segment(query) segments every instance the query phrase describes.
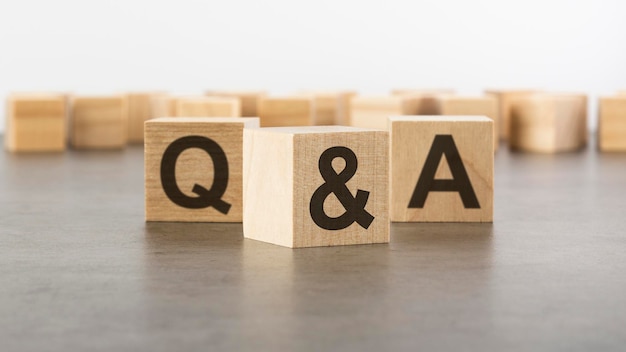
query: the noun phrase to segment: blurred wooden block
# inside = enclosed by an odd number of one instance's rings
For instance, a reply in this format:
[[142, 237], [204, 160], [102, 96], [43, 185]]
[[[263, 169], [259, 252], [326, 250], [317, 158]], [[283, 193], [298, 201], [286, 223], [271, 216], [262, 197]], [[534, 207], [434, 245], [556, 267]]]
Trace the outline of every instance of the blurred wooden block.
[[312, 125], [313, 121], [314, 107], [314, 103], [312, 99], [305, 97], [266, 97], [261, 99], [259, 111], [260, 122], [262, 127], [291, 126], [307, 126]]
[[44, 152], [63, 151], [66, 147], [67, 111], [67, 100], [65, 96], [60, 94], [15, 94], [7, 97], [6, 106], [6, 121], [5, 144], [6, 149], [13, 152]]
[[360, 96], [352, 98], [351, 103], [351, 125], [356, 127], [377, 129], [380, 130], [387, 130], [388, 124], [388, 118], [392, 116], [405, 115], [418, 115], [422, 102], [421, 97], [409, 96], [394, 96], [372, 97], [364, 97]]
[[587, 144], [587, 97], [583, 94], [558, 94], [538, 93], [514, 101], [512, 107], [512, 113], [510, 121], [510, 127], [509, 144], [510, 148], [522, 151], [550, 153], [578, 150]]
[[83, 97], [79, 96], [72, 99], [71, 140], [73, 147], [79, 149], [108, 149], [123, 148], [127, 142], [128, 116], [126, 99], [122, 96], [113, 96]]
[[168, 117], [177, 117], [178, 115], [177, 106], [179, 97], [176, 97], [165, 94], [161, 95], [151, 97], [151, 107], [153, 118]]
[[184, 117], [241, 117], [241, 108], [239, 98], [227, 97], [183, 97], [176, 100], [176, 110], [177, 116]]
[[626, 152], [626, 94], [613, 97], [604, 97], [600, 98], [599, 103], [598, 141], [600, 150], [604, 152]]
[[411, 97], [418, 100], [418, 104], [415, 111], [412, 115], [440, 115], [440, 99], [447, 97], [454, 96], [456, 92], [452, 89], [394, 89], [391, 93], [395, 96]]
[[144, 139], [144, 122], [155, 117], [155, 112], [153, 109], [153, 101], [162, 97], [163, 99], [167, 98], [167, 95], [161, 92], [147, 92], [143, 93], [130, 93], [126, 95], [128, 110], [128, 141], [132, 143], [142, 143]]
[[260, 100], [267, 95], [265, 91], [228, 91], [212, 90], [206, 92], [206, 96], [217, 97], [237, 98], [240, 100], [241, 112], [241, 116], [246, 117], [259, 117], [259, 108]]
[[313, 123], [315, 125], [348, 125], [350, 118], [350, 102], [353, 97], [356, 96], [356, 92], [350, 91], [302, 91], [297, 94], [313, 99], [314, 110]]
[[259, 118], [196, 118], [176, 117], [174, 118], [159, 118], [147, 121], [145, 125], [146, 134], [145, 145], [145, 189], [146, 221], [207, 222], [242, 222], [242, 162], [243, 132], [244, 128], [259, 128]]
[[312, 127], [295, 127], [248, 129], [244, 131], [244, 237], [293, 248], [389, 242], [388, 193], [388, 133], [342, 126], [316, 126]]
[[493, 97], [490, 96], [480, 97], [447, 96], [440, 98], [439, 104], [440, 115], [454, 115], [477, 116], [486, 116], [494, 121], [494, 133], [496, 133], [494, 137], [494, 150], [497, 150], [499, 139], [497, 133], [499, 127], [498, 118], [498, 109], [497, 100]]
[[403, 116], [390, 118], [391, 200], [391, 221], [408, 222], [493, 222], [493, 165], [494, 161], [493, 144], [493, 122], [490, 118], [475, 116]]
[[510, 131], [510, 122], [513, 102], [521, 98], [525, 98], [539, 92], [535, 90], [526, 90], [485, 90], [485, 95], [494, 97], [497, 101], [498, 107], [498, 134], [500, 139], [504, 140], [508, 140]]

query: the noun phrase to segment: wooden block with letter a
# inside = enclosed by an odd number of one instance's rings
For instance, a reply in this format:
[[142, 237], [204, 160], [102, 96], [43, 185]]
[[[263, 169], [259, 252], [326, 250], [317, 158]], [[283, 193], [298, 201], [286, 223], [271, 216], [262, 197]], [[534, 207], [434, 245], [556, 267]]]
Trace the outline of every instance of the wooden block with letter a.
[[159, 118], [147, 121], [145, 125], [145, 209], [146, 221], [203, 222], [242, 222], [242, 162], [243, 132], [244, 128], [259, 128], [258, 118], [195, 118], [177, 117], [175, 118]]
[[140, 93], [136, 92], [127, 94], [128, 120], [128, 141], [132, 143], [142, 143], [144, 136], [144, 122], [152, 118], [156, 117], [153, 108], [154, 100], [160, 98], [165, 99], [168, 95], [158, 92], [150, 92]]
[[626, 94], [613, 97], [600, 97], [599, 105], [598, 143], [600, 150], [604, 152], [626, 152]]
[[414, 115], [418, 114], [421, 102], [420, 97], [410, 96], [396, 96], [366, 97], [361, 96], [352, 98], [350, 110], [351, 118], [350, 122], [352, 126], [364, 128], [369, 128], [381, 130], [386, 130], [388, 126], [388, 119], [390, 116], [407, 115]]
[[494, 122], [494, 150], [497, 150], [499, 139], [496, 131], [498, 131], [498, 107], [496, 99], [490, 96], [478, 97], [470, 97], [449, 95], [440, 98], [439, 103], [440, 115], [484, 116], [491, 118]]
[[71, 141], [73, 147], [79, 149], [110, 149], [123, 148], [127, 142], [128, 119], [127, 102], [124, 96], [105, 96], [85, 97], [79, 96], [72, 98]]
[[233, 97], [215, 97], [201, 96], [199, 97], [182, 97], [177, 99], [176, 106], [176, 110], [177, 116], [184, 117], [241, 117], [241, 110], [240, 99]]
[[517, 100], [538, 93], [536, 90], [524, 89], [526, 90], [485, 90], [485, 95], [494, 97], [498, 103], [498, 134], [500, 139], [508, 141], [510, 129], [510, 122], [512, 110], [512, 104]]
[[509, 144], [510, 148], [520, 151], [550, 153], [572, 151], [580, 149], [587, 144], [587, 97], [583, 94], [566, 94], [538, 93], [518, 99], [513, 102], [510, 121]]
[[260, 100], [267, 95], [265, 91], [230, 91], [214, 90], [210, 90], [204, 94], [211, 97], [219, 97], [236, 98], [240, 100], [241, 112], [241, 117], [257, 117], [259, 108]]
[[244, 130], [244, 237], [293, 248], [378, 243], [389, 242], [388, 193], [388, 132], [341, 126], [312, 126], [251, 129]]
[[60, 94], [14, 94], [7, 97], [5, 146], [7, 150], [15, 152], [44, 152], [63, 151], [66, 147], [67, 105], [67, 98]]
[[266, 127], [291, 126], [308, 126], [313, 124], [314, 102], [310, 97], [301, 97], [293, 96], [291, 97], [266, 97], [261, 99], [259, 114], [261, 126]]
[[406, 222], [493, 222], [493, 165], [494, 161], [493, 144], [493, 121], [487, 117], [475, 116], [402, 116], [390, 118], [390, 149], [391, 221]]

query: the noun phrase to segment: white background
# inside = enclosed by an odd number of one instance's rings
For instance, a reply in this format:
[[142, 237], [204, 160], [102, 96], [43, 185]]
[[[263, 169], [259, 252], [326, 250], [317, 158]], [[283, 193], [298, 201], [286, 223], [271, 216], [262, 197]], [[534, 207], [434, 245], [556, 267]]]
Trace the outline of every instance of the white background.
[[[282, 94], [301, 89], [355, 89], [364, 94], [386, 94], [391, 88], [454, 88], [462, 94], [479, 94], [485, 88], [536, 88], [563, 91], [581, 91], [590, 94], [592, 121], [595, 117], [595, 97], [626, 88], [626, 0], [540, 0], [506, 1], [499, 0], [367, 1], [318, 0], [303, 2], [283, 0], [238, 1], [234, 0], [208, 1], [179, 0], [170, 2], [147, 0], [128, 1], [46, 0], [0, 0], [0, 99], [12, 91], [66, 91], [78, 93], [105, 93], [132, 90], [166, 90], [178, 93], [199, 93], [208, 88], [243, 89], [266, 89], [273, 93]], [[4, 129], [4, 116], [0, 116], [0, 130]]]

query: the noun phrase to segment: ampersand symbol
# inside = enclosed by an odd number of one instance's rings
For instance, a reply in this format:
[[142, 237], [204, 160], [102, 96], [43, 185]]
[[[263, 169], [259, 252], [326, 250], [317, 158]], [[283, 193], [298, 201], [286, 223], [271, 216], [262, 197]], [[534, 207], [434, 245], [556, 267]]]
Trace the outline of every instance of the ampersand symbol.
[[[221, 199], [225, 192], [227, 187], [229, 171], [227, 158], [222, 148], [214, 140], [201, 136], [187, 136], [178, 139], [171, 143], [164, 152], [161, 164], [161, 181], [163, 189], [170, 200], [179, 206], [191, 209], [203, 209], [211, 206], [223, 214], [227, 214], [232, 205]], [[208, 190], [201, 185], [195, 184], [192, 190], [199, 197], [189, 197], [181, 191], [177, 184], [175, 176], [175, 168], [177, 160], [181, 153], [189, 148], [198, 148], [207, 152], [212, 159], [214, 167], [214, 179], [211, 188]]]
[[[320, 157], [318, 167], [321, 175], [325, 182], [313, 193], [310, 203], [310, 213], [313, 220], [318, 226], [327, 230], [339, 230], [344, 229], [356, 222], [362, 227], [367, 229], [373, 221], [374, 217], [364, 209], [368, 200], [369, 192], [358, 189], [354, 198], [345, 183], [352, 178], [356, 172], [358, 164], [356, 156], [352, 150], [346, 147], [331, 147], [323, 152]], [[334, 193], [337, 198], [345, 209], [345, 213], [338, 217], [329, 217], [324, 211], [323, 205], [325, 200], [331, 193]], [[345, 163], [345, 167], [338, 175], [332, 166], [332, 161], [338, 157], [344, 159]]]

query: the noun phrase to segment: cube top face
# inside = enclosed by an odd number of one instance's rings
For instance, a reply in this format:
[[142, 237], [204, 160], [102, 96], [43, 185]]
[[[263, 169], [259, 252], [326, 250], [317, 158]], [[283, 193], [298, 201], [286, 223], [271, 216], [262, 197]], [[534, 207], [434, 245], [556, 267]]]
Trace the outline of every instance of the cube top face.
[[258, 118], [158, 118], [145, 122], [145, 175], [146, 221], [213, 222], [242, 222], [242, 152], [244, 128], [259, 128]]
[[73, 118], [72, 119], [72, 144], [78, 148], [121, 148], [126, 144], [127, 140], [128, 115], [127, 114], [127, 100], [121, 96], [112, 96], [108, 97], [74, 97], [72, 101]]
[[265, 127], [286, 126], [307, 126], [313, 124], [313, 112], [314, 104], [311, 98], [301, 97], [266, 97], [261, 99], [259, 107], [259, 116], [261, 120], [261, 126]]
[[409, 222], [493, 222], [493, 121], [485, 117], [471, 116], [403, 116], [390, 118], [391, 198], [391, 220]]
[[[388, 132], [338, 127], [322, 126], [293, 131], [275, 128], [269, 129], [246, 130], [244, 141], [244, 173], [245, 185], [244, 236], [292, 248], [389, 242], [388, 195]], [[268, 160], [275, 160], [273, 167], [260, 172], [253, 171], [267, 164]], [[268, 199], [272, 199], [272, 207], [267, 206]]]
[[622, 96], [600, 98], [599, 110], [598, 139], [600, 150], [605, 151], [626, 151], [626, 95]]

